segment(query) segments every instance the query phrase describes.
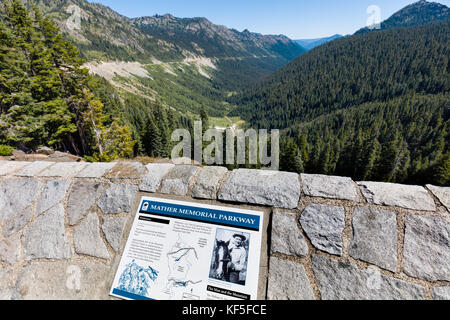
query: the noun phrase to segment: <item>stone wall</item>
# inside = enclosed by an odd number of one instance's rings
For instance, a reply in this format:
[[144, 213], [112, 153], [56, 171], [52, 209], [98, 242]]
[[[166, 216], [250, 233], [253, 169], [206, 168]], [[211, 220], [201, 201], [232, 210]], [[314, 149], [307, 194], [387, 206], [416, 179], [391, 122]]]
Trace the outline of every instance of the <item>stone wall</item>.
[[410, 186], [375, 182], [354, 182], [349, 178], [242, 169], [231, 172], [223, 168], [167, 164], [150, 164], [146, 166], [136, 162], [98, 163], [65, 162], [57, 163], [40, 161], [32, 162], [0, 161], [0, 299], [111, 299], [108, 293], [141, 196], [150, 195], [158, 197], [262, 210], [267, 213], [268, 230], [264, 240], [261, 269], [260, 299], [450, 299], [450, 188]]

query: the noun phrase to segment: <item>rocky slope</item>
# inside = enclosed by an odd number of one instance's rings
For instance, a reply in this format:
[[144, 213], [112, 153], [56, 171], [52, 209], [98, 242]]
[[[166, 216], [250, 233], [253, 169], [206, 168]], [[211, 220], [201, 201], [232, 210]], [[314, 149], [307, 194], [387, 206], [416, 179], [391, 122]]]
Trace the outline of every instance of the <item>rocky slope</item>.
[[[242, 32], [216, 25], [204, 18], [178, 18], [168, 15], [130, 19], [101, 4], [90, 3], [84, 0], [24, 0], [29, 6], [37, 4], [45, 14], [55, 20], [68, 38], [75, 43], [88, 63], [86, 65], [92, 73], [106, 78], [121, 94], [123, 100], [127, 100], [127, 94], [150, 100], [177, 110], [188, 115], [197, 114], [202, 106], [206, 106], [210, 115], [221, 117], [227, 114], [232, 107], [225, 103], [226, 97], [244, 86], [265, 77], [306, 51], [283, 35], [262, 35], [246, 31]], [[131, 64], [138, 67], [139, 72], [125, 72], [123, 67]]]

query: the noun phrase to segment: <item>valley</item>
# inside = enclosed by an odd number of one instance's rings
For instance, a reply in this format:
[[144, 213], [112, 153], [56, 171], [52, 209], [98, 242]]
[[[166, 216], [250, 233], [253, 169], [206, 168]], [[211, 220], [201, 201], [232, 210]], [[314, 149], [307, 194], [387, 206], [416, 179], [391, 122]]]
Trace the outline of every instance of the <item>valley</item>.
[[[4, 35], [1, 87], [0, 128], [5, 128], [0, 136], [0, 144], [32, 150], [44, 144], [96, 160], [101, 146], [102, 130], [110, 136], [117, 135], [126, 142], [127, 153], [135, 156], [168, 157], [173, 144], [170, 140], [171, 132], [177, 128], [193, 129], [193, 121], [202, 119], [221, 131], [228, 128], [280, 129], [282, 133], [280, 169], [286, 171], [348, 176], [356, 180], [373, 180], [400, 183], [450, 185], [450, 120], [449, 53], [450, 16], [448, 6], [422, 0], [406, 6], [381, 23], [379, 31], [363, 27], [352, 35], [294, 41], [283, 35], [264, 35], [247, 30], [241, 31], [215, 24], [204, 17], [179, 18], [170, 14], [128, 18], [103, 5], [80, 0], [23, 0], [31, 20], [15, 20], [14, 15], [26, 17], [17, 0], [5, 0], [16, 5], [16, 12], [7, 14], [1, 30]], [[26, 29], [36, 46], [44, 48], [44, 55], [23, 44], [22, 34], [15, 31], [18, 23]], [[68, 73], [52, 55], [75, 65], [76, 72]], [[46, 110], [63, 113], [62, 122], [49, 117]], [[66, 92], [65, 76], [79, 85]], [[87, 115], [94, 119], [95, 125], [85, 123]], [[36, 5], [44, 18], [33, 12]], [[52, 76], [60, 73], [61, 84]], [[8, 55], [14, 55], [12, 64]], [[26, 59], [31, 54], [34, 60]]]
[[[39, 0], [34, 1], [45, 14], [55, 20], [66, 36], [77, 45], [91, 73], [106, 78], [120, 92], [124, 91], [157, 102], [163, 106], [171, 108], [190, 116], [198, 115], [203, 105], [210, 115], [216, 117], [223, 117], [234, 107], [225, 102], [229, 92], [235, 91], [268, 75], [306, 51], [285, 36], [266, 36], [247, 31], [241, 32], [214, 24], [204, 18], [177, 18], [170, 15], [136, 18], [127, 18], [100, 4], [90, 3], [84, 0]], [[79, 28], [69, 28], [67, 23], [71, 17], [71, 12], [66, 11], [71, 6], [77, 6], [81, 15]]]

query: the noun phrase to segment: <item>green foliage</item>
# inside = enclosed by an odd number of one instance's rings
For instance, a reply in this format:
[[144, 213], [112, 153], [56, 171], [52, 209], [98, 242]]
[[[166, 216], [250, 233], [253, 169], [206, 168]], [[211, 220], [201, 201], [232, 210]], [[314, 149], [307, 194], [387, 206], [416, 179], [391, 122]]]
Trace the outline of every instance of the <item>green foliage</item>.
[[36, 7], [29, 11], [17, 0], [3, 2], [0, 12], [0, 142], [27, 150], [33, 150], [42, 145], [50, 146], [57, 150], [68, 151], [81, 155], [89, 155], [99, 160], [112, 160], [119, 157], [128, 157], [132, 155], [133, 143], [129, 129], [117, 119], [109, 120], [109, 116], [104, 112], [103, 103], [89, 92], [89, 88], [98, 86], [95, 80], [88, 75], [88, 71], [82, 68], [83, 60], [79, 58], [79, 52], [73, 44], [64, 40], [58, 26], [51, 20], [43, 17]]
[[449, 186], [450, 184], [450, 153], [446, 152], [448, 153], [442, 155], [432, 169], [433, 179], [438, 185], [444, 185]]
[[319, 47], [301, 56], [283, 68], [243, 93], [230, 99], [231, 102], [240, 105], [234, 112], [256, 127], [283, 129], [299, 123], [311, 121], [321, 116], [335, 111], [360, 105], [367, 102], [386, 101], [412, 93], [433, 94], [450, 91], [450, 84], [448, 77], [448, 59], [450, 55], [448, 43], [448, 35], [450, 31], [450, 21], [413, 28], [396, 29], [353, 36], [339, 39]]
[[[349, 176], [356, 180], [371, 180], [401, 183], [448, 185], [448, 162], [445, 155], [449, 153], [450, 143], [449, 127], [450, 123], [450, 86], [448, 69], [450, 21], [418, 27], [397, 29], [364, 34], [339, 39], [315, 49], [299, 58], [243, 94], [231, 98], [230, 102], [240, 104], [236, 112], [255, 127], [284, 129], [285, 135], [295, 140], [302, 158], [305, 172]], [[287, 170], [293, 170], [294, 160], [294, 149], [289, 141], [285, 141], [288, 152], [282, 156], [281, 162]]]
[[[449, 128], [449, 94], [437, 95], [416, 95], [397, 98], [384, 103], [369, 103], [344, 110], [340, 110], [319, 118], [315, 121], [297, 125], [284, 133], [293, 138], [298, 137], [296, 144], [304, 161], [305, 172], [349, 176], [358, 181], [369, 180], [403, 183], [448, 185], [449, 166], [448, 159], [450, 139]], [[281, 163], [287, 162], [288, 171], [293, 162], [292, 153], [287, 158], [282, 152]], [[286, 148], [283, 141], [281, 149]]]
[[34, 9], [33, 15], [18, 1], [6, 2], [2, 4], [0, 28], [0, 64], [1, 68], [0, 87], [1, 134], [0, 140], [8, 144], [33, 149], [40, 145], [47, 145], [54, 146], [76, 131], [76, 127], [73, 122], [74, 116], [70, 109], [70, 101], [76, 99], [79, 84], [84, 85], [82, 77], [85, 73], [79, 67], [81, 62], [77, 57], [75, 48], [62, 40], [54, 23], [42, 17], [38, 9]]
[[289, 172], [304, 173], [304, 163], [301, 154], [300, 150], [294, 140], [290, 138], [286, 138], [281, 141], [280, 152], [280, 170]]
[[[133, 87], [138, 87], [142, 94], [151, 97], [156, 95], [158, 103], [167, 106], [174, 108], [186, 115], [194, 116], [199, 114], [200, 110], [204, 107], [211, 116], [224, 117], [233, 107], [226, 103], [226, 93], [224, 90], [214, 87], [214, 82], [199, 73], [198, 68], [194, 65], [187, 65], [179, 63], [170, 63], [165, 67], [161, 65], [150, 65], [145, 67], [152, 78], [134, 78], [116, 77], [114, 81]], [[206, 69], [207, 74], [213, 74], [212, 70]], [[170, 69], [170, 74], [166, 68]]]
[[120, 124], [120, 118], [115, 118], [109, 126], [106, 126], [109, 117], [104, 112], [104, 105], [100, 100], [96, 99], [94, 95], [86, 89], [83, 91], [85, 104], [83, 108], [82, 115], [84, 127], [82, 131], [88, 132], [91, 139], [89, 143], [93, 152], [92, 158], [97, 161], [108, 162], [120, 158], [130, 158], [133, 154], [133, 148], [136, 143], [133, 139], [129, 128]]
[[136, 95], [127, 94], [125, 102], [123, 103], [124, 107], [123, 117], [133, 132], [133, 137], [137, 142], [135, 149], [135, 154], [138, 155], [156, 157], [170, 157], [174, 144], [171, 140], [171, 134], [175, 129], [184, 128], [192, 128], [192, 119], [184, 116], [179, 113], [161, 106], [155, 103]]
[[10, 146], [4, 145], [0, 145], [0, 156], [11, 156], [14, 149], [15, 148]]
[[202, 124], [202, 134], [203, 134], [208, 130], [209, 126], [209, 116], [205, 107], [202, 107], [201, 111], [200, 112], [200, 117]]

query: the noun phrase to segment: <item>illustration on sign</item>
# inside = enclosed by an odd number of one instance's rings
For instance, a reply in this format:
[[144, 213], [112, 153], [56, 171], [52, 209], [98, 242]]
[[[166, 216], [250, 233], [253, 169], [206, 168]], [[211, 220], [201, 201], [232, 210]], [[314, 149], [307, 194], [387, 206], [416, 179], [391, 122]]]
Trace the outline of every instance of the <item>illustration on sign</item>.
[[255, 211], [207, 205], [155, 198], [143, 197], [134, 221], [110, 294], [124, 299], [143, 300], [151, 299], [160, 300], [219, 300], [256, 299], [258, 285], [263, 213]]

